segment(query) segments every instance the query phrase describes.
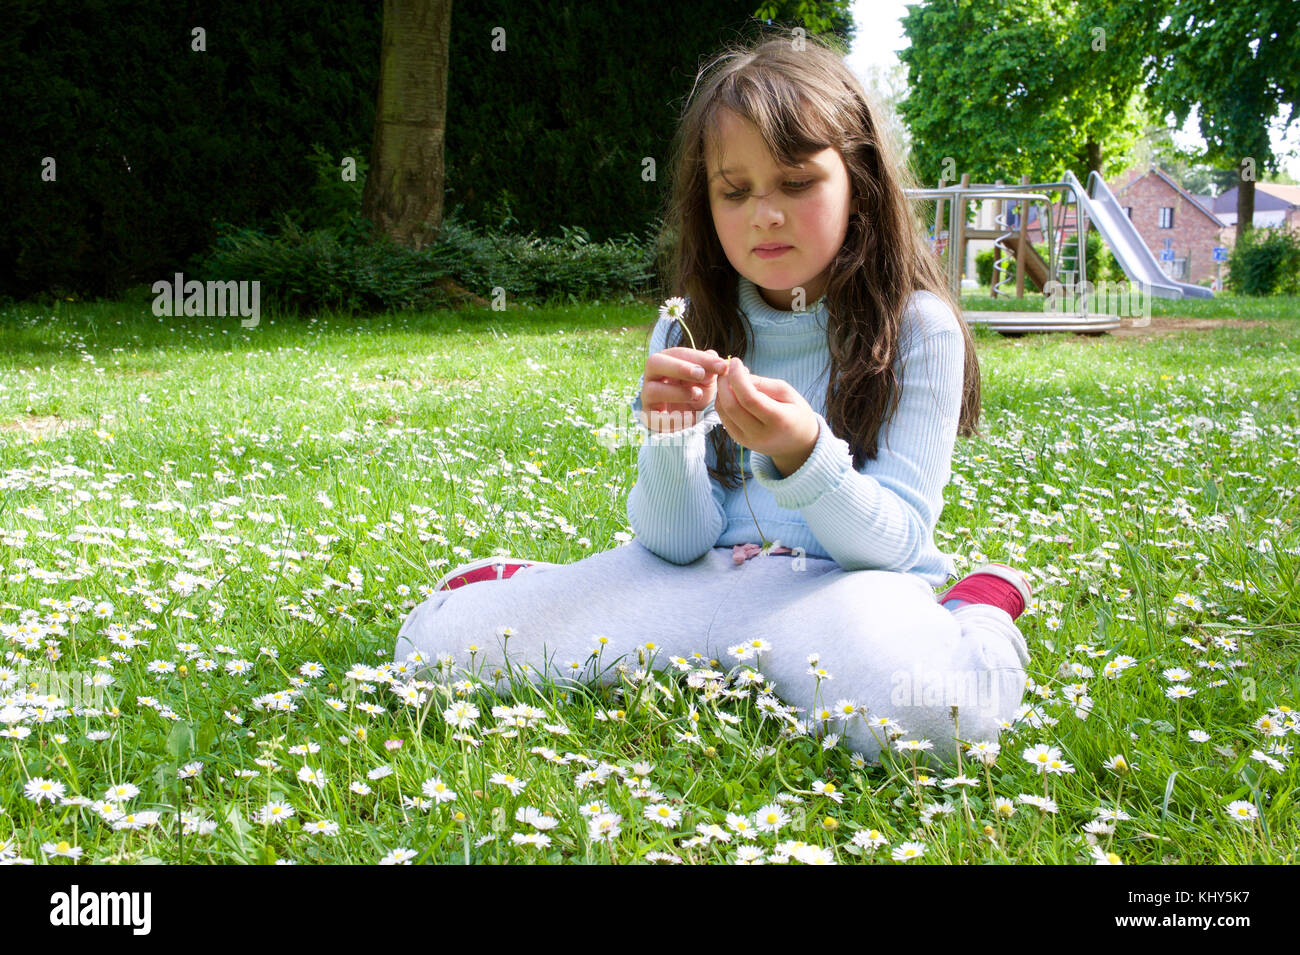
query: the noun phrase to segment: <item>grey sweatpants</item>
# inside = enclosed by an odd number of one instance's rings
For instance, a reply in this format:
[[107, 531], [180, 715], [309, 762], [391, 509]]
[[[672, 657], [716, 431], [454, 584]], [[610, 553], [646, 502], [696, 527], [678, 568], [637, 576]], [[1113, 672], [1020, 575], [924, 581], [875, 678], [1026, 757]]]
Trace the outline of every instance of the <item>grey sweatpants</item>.
[[[738, 664], [727, 648], [758, 638], [771, 645], [756, 661], [785, 704], [806, 708], [801, 719], [815, 719], [844, 700], [855, 704], [867, 714], [844, 722], [834, 717], [826, 730], [840, 733], [848, 747], [875, 762], [885, 733], [866, 724], [870, 718], [891, 717], [903, 731], [902, 739], [930, 739], [934, 756], [951, 761], [955, 747], [951, 707], [958, 706], [958, 736], [966, 741], [993, 740], [1018, 707], [1026, 684], [1027, 645], [1005, 610], [973, 603], [951, 611], [938, 604], [933, 589], [915, 575], [883, 571], [846, 571], [834, 560], [798, 555], [760, 555], [735, 565], [730, 546], [716, 547], [689, 565], [673, 565], [634, 541], [568, 564], [526, 567], [505, 580], [486, 581], [435, 593], [413, 608], [398, 633], [394, 661], [403, 662], [416, 650], [431, 667], [442, 653], [454, 658], [454, 680], [469, 670], [490, 684], [508, 655], [512, 669], [528, 663], [533, 680], [546, 671], [554, 678], [615, 680], [617, 658], [638, 668], [637, 648], [654, 643], [653, 668], [670, 667], [669, 659], [701, 653], [727, 671]], [[827, 676], [814, 677], [808, 659], [814, 652]], [[592, 656], [601, 647], [599, 675]], [[427, 680], [444, 670], [421, 671]]]

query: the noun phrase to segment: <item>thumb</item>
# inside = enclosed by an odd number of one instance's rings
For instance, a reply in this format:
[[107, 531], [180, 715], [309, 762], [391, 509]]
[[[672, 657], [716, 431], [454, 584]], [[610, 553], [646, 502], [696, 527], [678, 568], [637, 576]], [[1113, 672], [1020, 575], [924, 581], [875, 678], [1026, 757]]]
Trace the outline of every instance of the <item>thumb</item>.
[[786, 380], [759, 376], [750, 373], [749, 378], [755, 388], [770, 397], [780, 400], [788, 400], [794, 389]]

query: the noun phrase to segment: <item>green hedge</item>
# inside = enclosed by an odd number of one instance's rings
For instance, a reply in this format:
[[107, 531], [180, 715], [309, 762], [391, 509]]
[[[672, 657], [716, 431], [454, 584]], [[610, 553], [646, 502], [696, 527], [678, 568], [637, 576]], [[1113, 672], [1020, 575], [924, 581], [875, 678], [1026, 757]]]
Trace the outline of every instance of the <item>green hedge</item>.
[[1229, 255], [1228, 266], [1230, 271], [1225, 281], [1226, 288], [1232, 292], [1248, 295], [1300, 295], [1300, 237], [1285, 228], [1256, 227], [1247, 231], [1236, 243]]

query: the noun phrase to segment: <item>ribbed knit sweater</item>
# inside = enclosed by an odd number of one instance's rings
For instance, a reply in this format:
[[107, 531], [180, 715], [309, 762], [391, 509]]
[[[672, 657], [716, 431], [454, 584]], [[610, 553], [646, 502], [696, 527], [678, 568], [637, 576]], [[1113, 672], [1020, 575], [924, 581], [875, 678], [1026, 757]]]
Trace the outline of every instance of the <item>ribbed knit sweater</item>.
[[[751, 280], [739, 276], [738, 298], [755, 334], [745, 366], [755, 375], [786, 380], [807, 400], [817, 416], [820, 436], [807, 460], [795, 473], [783, 477], [767, 454], [743, 450], [749, 505], [742, 486], [730, 491], [711, 479], [707, 469], [716, 463], [708, 432], [722, 423], [711, 401], [694, 425], [676, 433], [656, 434], [640, 426], [640, 392], [631, 405], [644, 441], [638, 452], [638, 478], [627, 498], [627, 517], [638, 542], [662, 558], [678, 565], [694, 562], [711, 548], [761, 541], [754, 515], [768, 539], [813, 556], [833, 559], [846, 570], [879, 569], [911, 573], [938, 587], [955, 574], [954, 564], [934, 543], [934, 530], [943, 505], [942, 490], [949, 480], [962, 392], [964, 344], [955, 314], [933, 293], [917, 291], [907, 305], [896, 364], [903, 385], [896, 412], [879, 429], [877, 456], [855, 471], [847, 441], [833, 434], [825, 418], [825, 394], [829, 373], [826, 300], [822, 297], [804, 312], [785, 311], [768, 306]], [[652, 333], [649, 353], [685, 343], [685, 336], [676, 320], [660, 319]]]

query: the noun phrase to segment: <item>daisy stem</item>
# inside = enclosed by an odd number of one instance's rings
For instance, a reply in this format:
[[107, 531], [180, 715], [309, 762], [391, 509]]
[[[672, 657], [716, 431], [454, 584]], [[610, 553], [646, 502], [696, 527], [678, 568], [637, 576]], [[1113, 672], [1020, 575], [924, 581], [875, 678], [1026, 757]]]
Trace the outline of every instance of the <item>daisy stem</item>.
[[[1106, 852], [1110, 851], [1114, 836], [1114, 832], [1117, 825], [1118, 820], [1112, 820], [1111, 831], [1108, 833], [1106, 841]], [[1118, 812], [1122, 804], [1123, 777], [1119, 777], [1119, 785], [1117, 791], [1115, 807]]]
[[739, 445], [740, 449], [740, 467], [742, 482], [742, 487], [747, 505], [755, 524], [756, 529], [760, 537], [761, 542], [766, 549], [770, 543], [761, 530], [748, 497], [744, 466], [744, 447]]
[[[769, 543], [759, 526], [747, 493], [747, 482], [745, 478], [744, 461], [744, 446], [737, 445], [740, 450], [740, 469], [744, 496], [762, 543], [766, 547]], [[692, 334], [683, 317], [679, 316], [678, 322], [686, 333], [693, 349], [698, 350]], [[728, 356], [729, 363], [732, 356]]]
[[31, 777], [26, 767], [21, 755], [17, 740], [14, 739], [13, 744], [15, 755], [22, 770], [24, 778], [29, 781]]

